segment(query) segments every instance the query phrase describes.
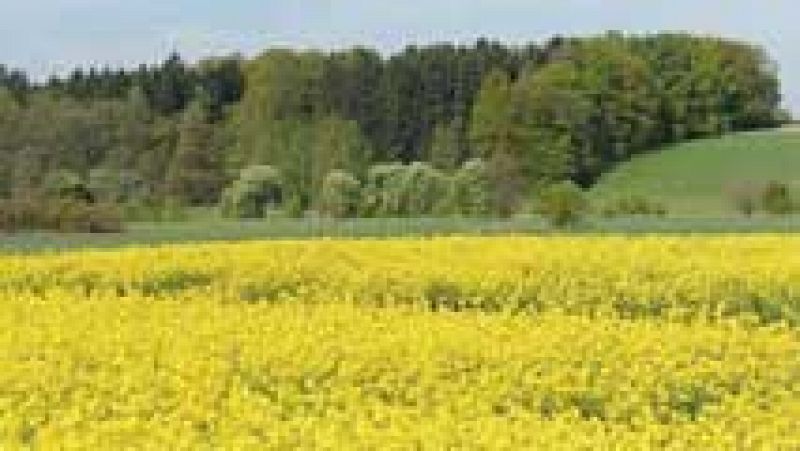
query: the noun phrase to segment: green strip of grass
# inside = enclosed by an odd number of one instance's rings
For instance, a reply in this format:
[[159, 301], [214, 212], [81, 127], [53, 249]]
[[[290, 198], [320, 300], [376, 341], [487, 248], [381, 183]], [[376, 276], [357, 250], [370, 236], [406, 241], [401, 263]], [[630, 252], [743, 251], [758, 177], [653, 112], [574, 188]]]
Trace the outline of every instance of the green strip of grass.
[[455, 218], [417, 218], [332, 220], [283, 218], [259, 221], [210, 220], [170, 223], [143, 223], [131, 224], [126, 232], [119, 234], [98, 235], [34, 232], [0, 235], [0, 253], [28, 253], [93, 248], [114, 248], [138, 245], [150, 245], [210, 241], [238, 241], [272, 239], [424, 237], [450, 235], [550, 234], [554, 233], [597, 234], [645, 234], [654, 233], [677, 234], [712, 233], [800, 233], [800, 216], [773, 217], [758, 216], [753, 218], [735, 217], [705, 218], [701, 217], [681, 217], [653, 218], [641, 217], [591, 218], [569, 229], [553, 229], [539, 217], [523, 217], [506, 220]]

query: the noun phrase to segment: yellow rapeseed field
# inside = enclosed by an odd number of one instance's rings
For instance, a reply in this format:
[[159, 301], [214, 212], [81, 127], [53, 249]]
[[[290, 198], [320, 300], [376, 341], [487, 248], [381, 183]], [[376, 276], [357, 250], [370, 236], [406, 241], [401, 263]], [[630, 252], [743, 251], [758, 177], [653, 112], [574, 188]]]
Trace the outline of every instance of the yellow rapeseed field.
[[188, 245], [0, 258], [0, 449], [587, 449], [800, 449], [800, 236], [761, 235], [757, 236], [641, 237], [440, 238], [427, 240], [327, 240]]

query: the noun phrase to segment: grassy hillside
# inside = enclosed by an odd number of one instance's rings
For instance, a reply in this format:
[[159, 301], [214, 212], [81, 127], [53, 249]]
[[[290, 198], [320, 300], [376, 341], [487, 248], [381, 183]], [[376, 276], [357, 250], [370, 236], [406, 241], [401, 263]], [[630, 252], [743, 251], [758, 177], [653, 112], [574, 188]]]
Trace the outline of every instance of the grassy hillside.
[[600, 198], [613, 198], [629, 194], [641, 195], [651, 199], [664, 202], [672, 214], [699, 215], [726, 215], [734, 212], [729, 194], [731, 187], [737, 184], [775, 180], [788, 183], [800, 193], [800, 128], [794, 127], [772, 131], [743, 133], [712, 139], [698, 140], [669, 147], [637, 158], [606, 175], [592, 192], [594, 196]]

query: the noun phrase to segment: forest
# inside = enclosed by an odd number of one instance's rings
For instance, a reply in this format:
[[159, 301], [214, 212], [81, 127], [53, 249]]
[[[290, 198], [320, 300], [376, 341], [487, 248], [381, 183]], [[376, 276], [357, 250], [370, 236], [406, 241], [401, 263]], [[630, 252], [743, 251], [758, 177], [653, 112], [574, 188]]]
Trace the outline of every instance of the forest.
[[187, 63], [177, 52], [158, 65], [142, 65], [135, 69], [83, 68], [36, 83], [22, 71], [0, 66], [0, 228], [70, 227], [103, 230], [118, 221], [154, 218], [179, 208], [205, 206], [235, 218], [259, 218], [274, 212], [298, 217], [313, 212], [335, 217], [500, 216], [509, 216], [529, 208], [530, 200], [554, 184], [568, 181], [581, 189], [592, 186], [602, 174], [635, 155], [681, 141], [780, 125], [789, 118], [781, 108], [780, 86], [776, 66], [762, 48], [729, 39], [673, 33], [634, 35], [611, 32], [591, 37], [555, 37], [545, 42], [511, 46], [482, 38], [470, 46], [441, 43], [424, 47], [412, 46], [390, 56], [367, 48], [322, 52], [272, 48], [252, 58], [234, 55]]

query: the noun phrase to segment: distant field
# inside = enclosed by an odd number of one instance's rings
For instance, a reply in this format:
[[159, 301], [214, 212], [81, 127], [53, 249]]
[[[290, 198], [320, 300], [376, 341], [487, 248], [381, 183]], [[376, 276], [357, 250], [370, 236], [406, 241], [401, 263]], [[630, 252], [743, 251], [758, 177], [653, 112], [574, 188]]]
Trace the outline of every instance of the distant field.
[[339, 237], [343, 238], [390, 237], [410, 237], [459, 234], [468, 235], [499, 234], [513, 232], [522, 233], [541, 232], [547, 230], [547, 224], [539, 218], [521, 218], [513, 220], [496, 220], [460, 218], [393, 218], [338, 220], [277, 218], [262, 220], [229, 220], [198, 217], [185, 222], [163, 223], [133, 223], [128, 225], [125, 233], [92, 235], [86, 234], [68, 234], [45, 232], [25, 232], [13, 234], [0, 234], [0, 253], [93, 248], [112, 248], [136, 245], [156, 245], [172, 243], [215, 241], [238, 241], [284, 239], [305, 239]]
[[216, 241], [243, 241], [281, 239], [425, 237], [454, 235], [467, 236], [518, 234], [548, 235], [553, 234], [641, 234], [660, 233], [683, 234], [732, 233], [800, 233], [800, 216], [773, 217], [761, 216], [751, 218], [726, 216], [706, 217], [676, 216], [663, 218], [631, 217], [606, 218], [592, 217], [566, 231], [552, 229], [542, 218], [531, 216], [505, 220], [454, 218], [402, 218], [360, 219], [339, 221], [311, 219], [281, 219], [241, 221], [201, 219], [172, 223], [131, 223], [125, 233], [101, 235], [31, 232], [12, 234], [0, 234], [0, 253], [27, 253], [90, 248], [116, 248], [137, 245], [161, 245], [165, 244]]
[[664, 202], [672, 214], [707, 216], [734, 213], [727, 193], [734, 185], [752, 182], [756, 183], [774, 180], [787, 183], [800, 193], [800, 127], [788, 127], [777, 131], [742, 133], [715, 139], [698, 140], [673, 146], [636, 158], [605, 177], [593, 191], [593, 195], [598, 198], [611, 198], [628, 194], [636, 194]]

